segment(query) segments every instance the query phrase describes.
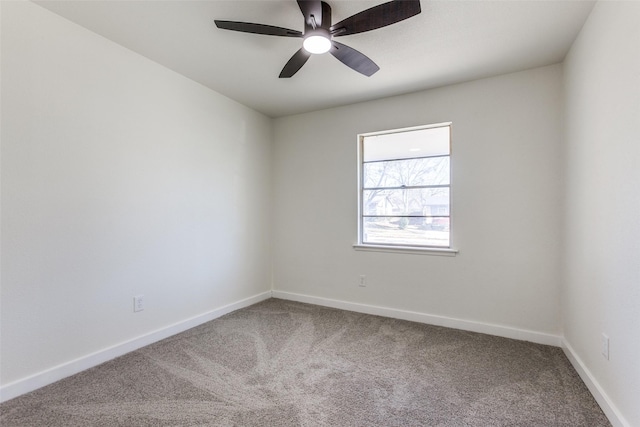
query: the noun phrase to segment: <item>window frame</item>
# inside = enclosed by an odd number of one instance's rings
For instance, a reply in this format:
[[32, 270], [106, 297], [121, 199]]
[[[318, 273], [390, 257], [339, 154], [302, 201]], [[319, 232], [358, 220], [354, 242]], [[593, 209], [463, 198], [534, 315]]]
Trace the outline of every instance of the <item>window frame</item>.
[[[381, 252], [408, 253], [450, 256], [454, 256], [458, 253], [458, 249], [454, 249], [452, 211], [452, 190], [453, 184], [452, 179], [453, 175], [452, 171], [453, 167], [452, 162], [452, 121], [432, 124], [372, 132], [357, 134], [357, 243], [353, 245], [354, 249], [359, 250]], [[448, 186], [449, 192], [449, 246], [406, 245], [398, 244], [390, 244], [368, 243], [363, 243], [364, 201], [364, 141], [366, 137], [401, 133], [443, 127], [449, 127], [449, 182]]]

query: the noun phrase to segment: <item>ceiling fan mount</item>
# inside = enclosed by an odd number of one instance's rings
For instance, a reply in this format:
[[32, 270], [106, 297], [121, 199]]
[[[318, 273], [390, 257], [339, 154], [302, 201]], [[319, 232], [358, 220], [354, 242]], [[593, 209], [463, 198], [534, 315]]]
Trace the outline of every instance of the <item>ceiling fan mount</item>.
[[290, 78], [304, 65], [312, 54], [320, 54], [329, 52], [340, 61], [354, 70], [366, 76], [371, 76], [380, 69], [372, 60], [360, 52], [348, 46], [333, 40], [332, 38], [370, 31], [405, 20], [421, 12], [420, 0], [396, 0], [381, 4], [358, 13], [331, 26], [331, 8], [328, 3], [318, 0], [296, 0], [304, 17], [304, 33], [296, 30], [261, 24], [232, 21], [215, 20], [216, 27], [223, 29], [265, 35], [304, 38], [303, 45], [290, 59], [280, 73], [279, 78]]

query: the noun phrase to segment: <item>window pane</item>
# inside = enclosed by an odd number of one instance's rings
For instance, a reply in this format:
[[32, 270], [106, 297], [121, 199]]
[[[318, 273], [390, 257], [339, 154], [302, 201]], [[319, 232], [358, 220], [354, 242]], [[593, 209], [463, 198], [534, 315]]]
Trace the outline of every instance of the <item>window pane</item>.
[[450, 156], [445, 157], [427, 158], [375, 162], [363, 164], [363, 179], [365, 188], [393, 187], [408, 186], [435, 185], [448, 185], [450, 180]]
[[450, 154], [450, 126], [443, 126], [400, 132], [366, 136], [363, 139], [363, 162], [382, 160], [411, 158], [431, 156], [446, 155]]
[[425, 216], [449, 216], [449, 187], [443, 188], [413, 189], [381, 190], [363, 190], [363, 215], [375, 215], [398, 216], [402, 215]]
[[359, 242], [372, 244], [425, 247], [450, 247], [450, 187], [451, 183], [450, 148], [450, 123], [442, 123], [431, 127], [402, 129], [360, 136], [360, 187], [359, 198], [361, 217]]
[[378, 217], [373, 218], [372, 217], [363, 218], [363, 228], [362, 233], [363, 243], [386, 244], [417, 246], [449, 247], [449, 218], [432, 218]]

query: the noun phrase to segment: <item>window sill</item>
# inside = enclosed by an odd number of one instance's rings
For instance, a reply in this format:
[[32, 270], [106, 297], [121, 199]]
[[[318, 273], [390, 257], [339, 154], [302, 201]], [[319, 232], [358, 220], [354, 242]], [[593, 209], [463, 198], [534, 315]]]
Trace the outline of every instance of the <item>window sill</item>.
[[457, 255], [458, 250], [449, 248], [423, 248], [403, 246], [367, 245], [369, 244], [354, 244], [353, 248], [358, 251], [386, 252], [391, 253], [407, 253], [424, 255], [447, 256], [451, 257]]

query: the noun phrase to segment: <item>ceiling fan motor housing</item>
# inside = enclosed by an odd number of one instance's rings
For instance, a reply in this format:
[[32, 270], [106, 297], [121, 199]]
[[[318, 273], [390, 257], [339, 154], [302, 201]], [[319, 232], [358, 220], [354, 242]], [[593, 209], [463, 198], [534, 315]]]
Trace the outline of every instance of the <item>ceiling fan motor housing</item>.
[[317, 10], [320, 12], [320, 16], [316, 16], [312, 11], [308, 18], [305, 22], [305, 36], [309, 30], [315, 30], [320, 28], [324, 29], [328, 32], [330, 31], [331, 23], [331, 8], [329, 4], [325, 2], [321, 2], [321, 9]]
[[331, 6], [325, 2], [321, 2], [320, 16], [316, 16], [312, 11], [305, 23], [304, 41], [303, 45], [306, 51], [312, 54], [322, 54], [328, 52], [331, 48], [331, 35], [330, 31], [331, 23]]

